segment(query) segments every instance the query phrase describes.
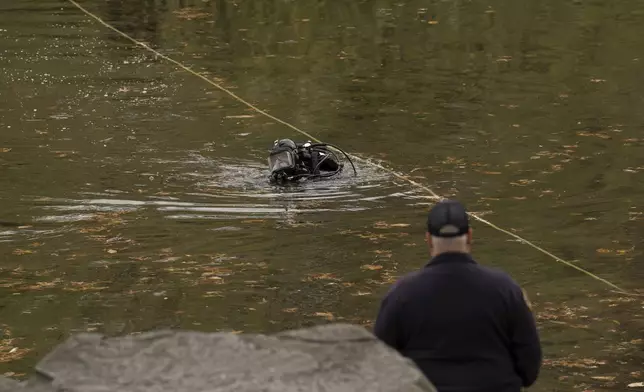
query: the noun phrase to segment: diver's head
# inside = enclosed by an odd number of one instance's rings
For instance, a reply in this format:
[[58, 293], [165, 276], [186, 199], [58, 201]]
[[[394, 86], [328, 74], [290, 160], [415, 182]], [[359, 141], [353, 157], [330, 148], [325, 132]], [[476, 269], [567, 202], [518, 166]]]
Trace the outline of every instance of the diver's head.
[[280, 140], [276, 140], [274, 144], [274, 148], [277, 147], [286, 148], [294, 150], [298, 149], [296, 144], [293, 140], [289, 139], [282, 139]]
[[285, 179], [294, 175], [296, 171], [298, 160], [297, 144], [290, 139], [281, 139], [275, 141], [268, 158], [268, 163], [271, 174], [271, 178], [276, 179]]

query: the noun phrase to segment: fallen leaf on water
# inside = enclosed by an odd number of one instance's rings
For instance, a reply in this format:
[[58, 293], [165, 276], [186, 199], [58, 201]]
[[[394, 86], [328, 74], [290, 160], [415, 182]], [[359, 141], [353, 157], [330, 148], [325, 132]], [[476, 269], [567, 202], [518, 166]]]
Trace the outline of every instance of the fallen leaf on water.
[[583, 131], [575, 133], [579, 136], [596, 137], [604, 139], [611, 139], [612, 137], [603, 133], [592, 133]]
[[606, 381], [613, 381], [615, 378], [615, 376], [592, 376], [591, 378], [595, 380]]
[[248, 118], [252, 118], [256, 116], [252, 115], [228, 115], [230, 116], [225, 116], [225, 118], [230, 119], [237, 119]]
[[612, 251], [608, 249], [602, 248], [600, 248], [596, 250], [596, 252], [601, 253], [611, 253]]
[[[4, 363], [14, 361], [22, 358], [31, 350], [29, 349], [19, 348], [14, 346], [14, 339], [9, 338], [7, 339], [0, 339], [0, 363]], [[9, 336], [11, 335], [7, 334]]]
[[316, 280], [340, 280], [332, 274], [330, 273], [316, 273], [314, 274], [308, 274], [306, 278], [305, 277], [305, 281]]
[[4, 376], [9, 378], [13, 377], [15, 378], [24, 376], [27, 374], [23, 373], [7, 372], [3, 374], [5, 375]]
[[217, 291], [208, 291], [202, 296], [207, 298], [218, 297], [224, 297], [224, 296], [221, 292]]
[[138, 256], [134, 257], [129, 257], [129, 259], [136, 261], [145, 261], [150, 259], [150, 257], [146, 256]]
[[100, 291], [109, 288], [109, 285], [105, 286], [100, 286], [99, 283], [101, 282], [84, 282], [71, 282], [68, 286], [63, 289], [66, 291], [88, 291], [93, 290]]
[[390, 258], [392, 257], [392, 255], [391, 251], [387, 250], [374, 250], [372, 252], [383, 257]]
[[107, 253], [112, 254], [116, 254], [117, 252], [117, 251], [113, 249], [109, 249], [108, 248]]
[[644, 382], [638, 382], [629, 384], [628, 383], [628, 387], [632, 388], [643, 387], [644, 387]]
[[13, 149], [9, 148], [0, 148], [0, 153], [6, 153], [11, 151]]
[[381, 265], [364, 265], [360, 268], [364, 269], [369, 270], [379, 270], [383, 268]]
[[212, 15], [210, 14], [202, 11], [197, 8], [186, 8], [172, 12], [177, 16], [177, 18], [188, 20], [191, 20], [201, 18], [206, 18]]
[[383, 221], [378, 221], [380, 222], [376, 222], [374, 225], [375, 228], [381, 228], [386, 229], [384, 228], [403, 227], [407, 227], [411, 225], [407, 223], [397, 223], [389, 224]]
[[316, 312], [314, 315], [318, 317], [323, 317], [331, 321], [332, 320], [336, 319], [335, 318], [333, 314], [329, 312]]
[[296, 307], [292, 308], [288, 308], [282, 309], [282, 312], [289, 313], [294, 313], [299, 309]]
[[385, 235], [383, 234], [367, 233], [365, 234], [359, 234], [358, 237], [371, 240], [372, 241], [374, 241], [385, 238]]
[[352, 294], [354, 296], [363, 296], [372, 294], [371, 292], [367, 292], [359, 291]]
[[593, 359], [594, 358], [577, 358], [579, 359], [571, 358], [568, 359], [564, 358], [563, 359], [547, 360], [543, 363], [553, 366], [558, 366], [572, 368], [576, 368], [593, 369], [598, 368], [598, 365], [603, 365], [607, 362]]
[[34, 253], [34, 252], [30, 250], [16, 249], [13, 252], [13, 254], [18, 255], [30, 254]]

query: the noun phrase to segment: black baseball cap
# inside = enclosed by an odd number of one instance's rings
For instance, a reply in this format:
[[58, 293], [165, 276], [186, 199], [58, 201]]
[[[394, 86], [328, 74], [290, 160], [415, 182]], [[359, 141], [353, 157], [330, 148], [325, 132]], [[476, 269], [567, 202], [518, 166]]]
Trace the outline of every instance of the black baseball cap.
[[467, 233], [469, 229], [469, 219], [465, 207], [460, 202], [453, 200], [443, 199], [433, 206], [428, 215], [427, 229], [430, 235], [437, 237], [454, 237], [463, 235]]

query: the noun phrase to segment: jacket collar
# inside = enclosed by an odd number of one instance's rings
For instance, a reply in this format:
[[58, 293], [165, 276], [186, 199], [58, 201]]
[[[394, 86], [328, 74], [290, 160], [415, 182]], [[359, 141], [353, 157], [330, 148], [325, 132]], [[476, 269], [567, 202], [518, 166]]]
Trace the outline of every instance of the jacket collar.
[[426, 267], [447, 263], [470, 263], [477, 264], [470, 254], [458, 252], [446, 252], [438, 255], [430, 259], [430, 260], [426, 265]]

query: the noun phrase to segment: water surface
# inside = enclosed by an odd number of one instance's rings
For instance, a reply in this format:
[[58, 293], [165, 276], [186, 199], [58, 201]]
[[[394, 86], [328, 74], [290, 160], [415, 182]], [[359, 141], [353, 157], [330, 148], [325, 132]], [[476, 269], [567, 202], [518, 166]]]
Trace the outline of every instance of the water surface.
[[[395, 278], [422, 265], [428, 257], [422, 240], [425, 215], [432, 201], [425, 192], [369, 164], [357, 162], [358, 178], [349, 171], [337, 179], [285, 189], [266, 183], [266, 149], [279, 137], [302, 138], [292, 130], [249, 109], [240, 102], [106, 29], [65, 1], [17, 0], [0, 4], [0, 200], [0, 371], [21, 378], [42, 356], [75, 331], [119, 334], [167, 327], [266, 333], [336, 320], [370, 326], [382, 295]], [[459, 197], [476, 213], [635, 293], [642, 287], [643, 142], [642, 43], [644, 15], [637, 3], [600, 1], [491, 2], [387, 1], [263, 1], [87, 0], [82, 4], [113, 25], [216, 81], [264, 110], [354, 154], [377, 159], [446, 196]], [[506, 269], [527, 289], [535, 306], [547, 360], [535, 390], [622, 390], [629, 383], [642, 381], [644, 309], [642, 297], [617, 295], [607, 286], [487, 226], [474, 221], [476, 257], [483, 263]]]

